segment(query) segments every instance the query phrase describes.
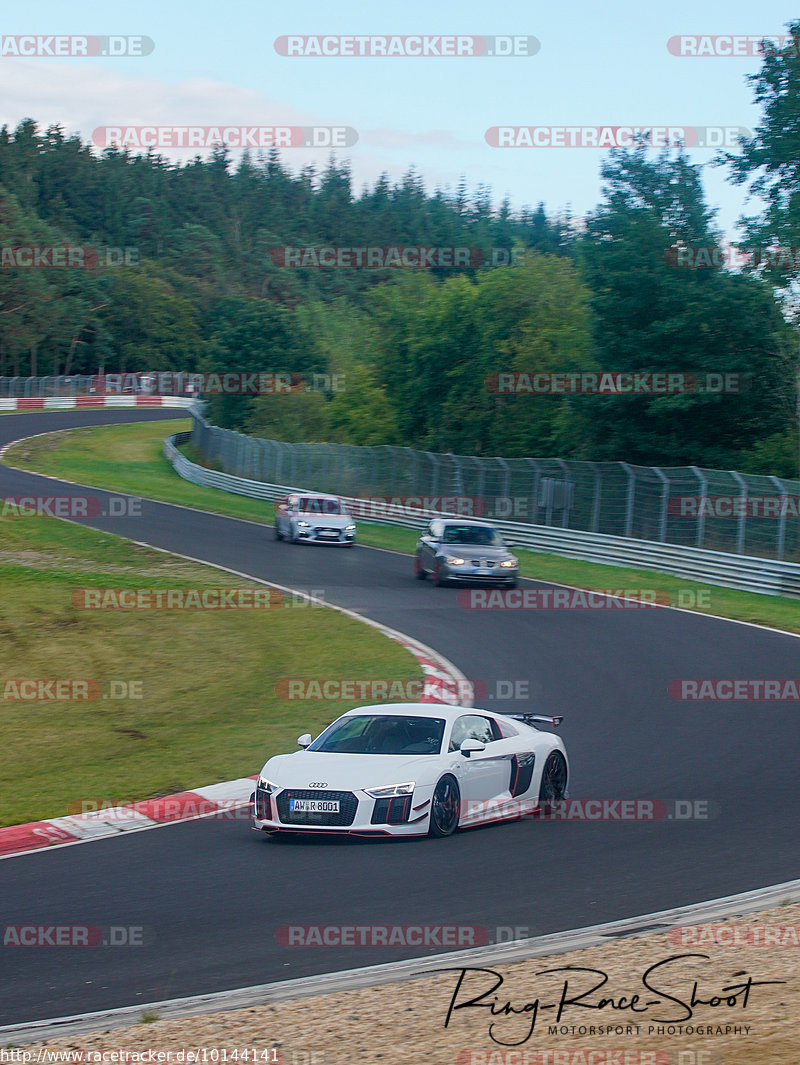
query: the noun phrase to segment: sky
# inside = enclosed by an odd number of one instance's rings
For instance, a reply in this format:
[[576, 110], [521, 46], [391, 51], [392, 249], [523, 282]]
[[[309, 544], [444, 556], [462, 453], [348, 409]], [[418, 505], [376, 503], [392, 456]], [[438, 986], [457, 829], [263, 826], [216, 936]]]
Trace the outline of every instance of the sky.
[[[779, 36], [800, 13], [782, 0], [711, 0], [650, 5], [641, 2], [545, 4], [466, 0], [408, 0], [391, 8], [348, 1], [299, 0], [292, 6], [271, 0], [192, 0], [141, 0], [135, 3], [40, 0], [30, 8], [6, 5], [0, 30], [0, 120], [11, 128], [31, 117], [44, 129], [53, 123], [101, 148], [104, 130], [114, 129], [137, 151], [132, 138], [160, 137], [160, 153], [178, 162], [209, 153], [209, 148], [167, 147], [190, 134], [171, 132], [177, 127], [227, 128], [268, 145], [273, 136], [298, 142], [313, 138], [318, 147], [284, 147], [281, 159], [293, 172], [310, 164], [323, 169], [331, 155], [350, 164], [356, 193], [385, 173], [394, 184], [412, 167], [428, 190], [487, 187], [495, 205], [507, 197], [515, 210], [543, 203], [548, 213], [583, 217], [603, 200], [600, 167], [609, 150], [591, 143], [612, 136], [608, 128], [653, 128], [655, 138], [693, 137], [692, 130], [714, 128], [705, 139], [730, 138], [757, 125], [760, 113], [746, 75], [757, 73], [761, 61], [746, 37]], [[730, 183], [725, 167], [710, 167], [715, 148], [691, 146], [690, 161], [703, 164], [705, 195], [727, 240], [735, 240], [737, 218], [760, 210], [745, 188]], [[401, 55], [288, 55], [287, 51], [379, 49], [384, 37], [388, 48], [405, 50]], [[58, 48], [79, 52], [96, 48], [133, 54], [57, 55]], [[747, 54], [680, 55], [690, 48], [721, 53], [736, 49]], [[489, 47], [494, 54], [440, 55], [449, 47], [469, 53]], [[578, 147], [557, 146], [559, 136], [580, 141]], [[100, 45], [79, 43], [86, 38], [101, 38]], [[35, 47], [41, 55], [15, 55]], [[306, 132], [280, 133], [288, 125]], [[279, 39], [302, 38], [284, 47]], [[474, 38], [497, 38], [485, 45]], [[521, 54], [499, 54], [511, 47]]]

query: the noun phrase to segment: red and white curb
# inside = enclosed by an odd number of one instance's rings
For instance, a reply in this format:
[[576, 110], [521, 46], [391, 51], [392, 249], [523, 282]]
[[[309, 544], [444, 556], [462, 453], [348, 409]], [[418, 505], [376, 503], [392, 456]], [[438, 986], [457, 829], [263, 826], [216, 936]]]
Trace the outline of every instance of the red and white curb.
[[221, 783], [163, 797], [145, 800], [127, 805], [94, 810], [27, 824], [0, 828], [0, 858], [62, 844], [85, 842], [126, 832], [161, 827], [165, 824], [207, 817], [245, 819], [243, 812], [253, 788], [254, 776]]
[[49, 397], [26, 397], [0, 398], [0, 411], [25, 411], [124, 408], [142, 407], [147, 408], [162, 407], [189, 408], [197, 402], [195, 397], [136, 395], [98, 395], [96, 396]]
[[[0, 828], [0, 859], [55, 846], [87, 842], [127, 832], [158, 828], [175, 822], [214, 817], [224, 819], [246, 820], [255, 775], [168, 796], [20, 825]], [[288, 594], [348, 615], [376, 629], [405, 647], [419, 662], [424, 678], [421, 702], [471, 706], [474, 697], [472, 685], [456, 666], [433, 649], [397, 631], [354, 612], [290, 588], [256, 578], [251, 575], [178, 553], [164, 552], [204, 565], [229, 572], [250, 581], [278, 589]], [[189, 406], [195, 401], [177, 397], [137, 397], [95, 397], [111, 406]], [[36, 400], [0, 400], [0, 404], [14, 402], [65, 403], [69, 401], [43, 398]], [[42, 409], [42, 407], [26, 407], [20, 409]], [[72, 397], [80, 401], [85, 397]]]
[[[258, 774], [121, 806], [88, 811], [31, 823], [0, 828], [0, 859], [55, 846], [88, 842], [128, 832], [157, 828], [173, 823], [204, 818], [249, 821], [249, 797]], [[424, 676], [424, 693], [421, 702], [469, 705], [471, 701], [471, 686], [458, 669], [427, 647], [399, 633], [361, 618], [401, 644], [419, 660]]]

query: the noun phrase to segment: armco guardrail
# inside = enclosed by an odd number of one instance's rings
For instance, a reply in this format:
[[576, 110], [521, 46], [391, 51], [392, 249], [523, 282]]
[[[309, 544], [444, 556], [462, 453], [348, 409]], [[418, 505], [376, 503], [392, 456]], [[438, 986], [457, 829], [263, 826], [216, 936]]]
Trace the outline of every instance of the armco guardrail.
[[[659, 542], [496, 520], [492, 523], [513, 545], [534, 551], [550, 553], [616, 566], [642, 567], [672, 574], [683, 578], [747, 591], [800, 598], [800, 564], [672, 545]], [[271, 501], [290, 492], [304, 492], [300, 488], [247, 479], [209, 469], [191, 462], [178, 449], [177, 445], [190, 442], [192, 433], [175, 434], [165, 441], [164, 454], [180, 476], [194, 483], [253, 498]], [[413, 508], [385, 503], [376, 508], [374, 501], [343, 496], [359, 521], [419, 529], [431, 518], [445, 512]]]
[[317, 442], [284, 442], [254, 437], [212, 425], [199, 415], [194, 420], [192, 441], [199, 461], [232, 475], [269, 483], [303, 485], [307, 490], [328, 491], [359, 498], [417, 498], [425, 506], [459, 510], [488, 518], [629, 539], [637, 539], [689, 548], [800, 563], [800, 480], [693, 467], [643, 467], [624, 462], [599, 462], [554, 458], [509, 458], [435, 453], [388, 445], [359, 446]]
[[0, 398], [0, 411], [30, 411], [53, 410], [116, 408], [150, 408], [154, 407], [198, 409], [197, 400], [191, 397], [139, 395], [99, 395], [95, 396]]

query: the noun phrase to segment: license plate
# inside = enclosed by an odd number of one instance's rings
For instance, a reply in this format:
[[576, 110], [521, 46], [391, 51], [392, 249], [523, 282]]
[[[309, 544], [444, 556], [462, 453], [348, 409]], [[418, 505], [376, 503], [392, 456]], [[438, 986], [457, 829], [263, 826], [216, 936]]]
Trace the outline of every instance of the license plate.
[[338, 538], [338, 532], [331, 530], [321, 530], [318, 535], [326, 537]]
[[291, 812], [302, 813], [339, 813], [339, 800], [312, 800], [290, 799], [289, 807]]

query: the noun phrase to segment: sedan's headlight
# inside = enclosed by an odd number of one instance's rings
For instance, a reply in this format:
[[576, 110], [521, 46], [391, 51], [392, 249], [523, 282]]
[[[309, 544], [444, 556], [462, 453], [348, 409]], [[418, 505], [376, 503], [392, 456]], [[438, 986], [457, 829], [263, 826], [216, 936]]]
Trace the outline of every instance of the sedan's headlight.
[[345, 531], [355, 531], [357, 525], [353, 524], [348, 524], [346, 527]]
[[258, 783], [258, 788], [265, 791], [270, 794], [279, 789], [278, 786], [263, 776], [259, 776]]
[[465, 559], [460, 557], [453, 557], [445, 556], [444, 560], [448, 565], [452, 565], [457, 566], [465, 564]]
[[518, 561], [516, 558], [512, 558], [500, 562], [500, 566], [503, 568], [514, 568], [518, 566]]
[[405, 795], [413, 793], [415, 782], [409, 782], [390, 786], [379, 787], [368, 789], [364, 789], [367, 794], [374, 798], [388, 798]]
[[304, 520], [299, 520], [297, 523], [298, 527], [302, 527], [306, 528], [310, 527], [310, 523]]

